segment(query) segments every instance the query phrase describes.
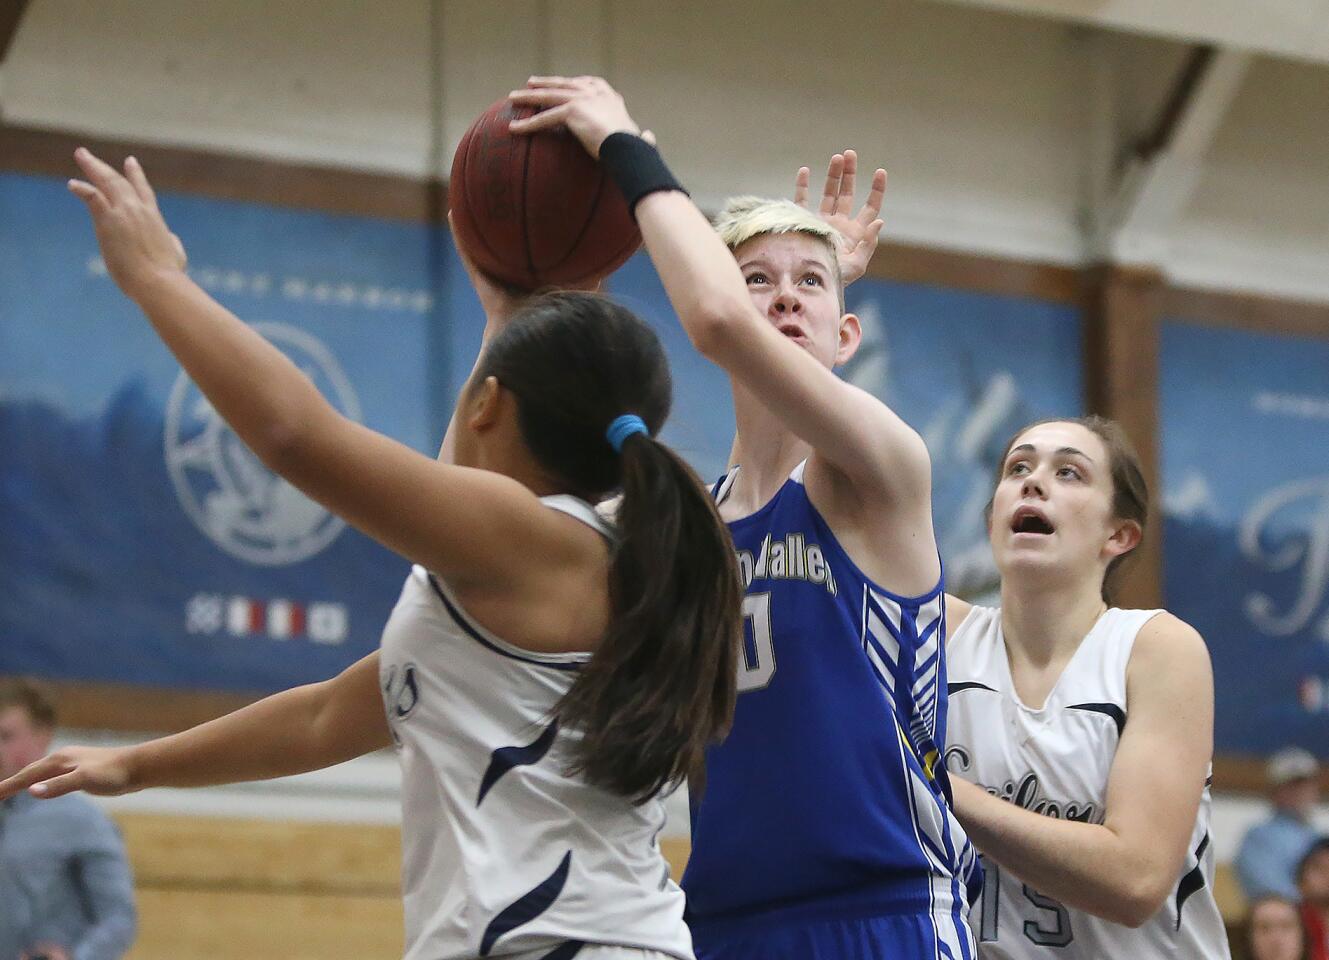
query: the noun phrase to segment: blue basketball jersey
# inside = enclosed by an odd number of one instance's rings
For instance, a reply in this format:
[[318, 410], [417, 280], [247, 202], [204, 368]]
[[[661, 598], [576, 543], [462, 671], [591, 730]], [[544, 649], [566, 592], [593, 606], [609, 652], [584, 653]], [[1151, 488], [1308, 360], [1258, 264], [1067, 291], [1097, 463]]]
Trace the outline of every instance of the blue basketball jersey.
[[[852, 562], [806, 495], [801, 464], [770, 502], [754, 514], [729, 524], [746, 587], [744, 648], [740, 661], [739, 694], [732, 732], [707, 754], [706, 777], [692, 808], [692, 853], [682, 882], [699, 956], [708, 942], [741, 937], [789, 918], [810, 923], [906, 913], [931, 914], [940, 956], [969, 960], [972, 943], [964, 918], [977, 857], [947, 805], [949, 786], [937, 745], [944, 743], [946, 708], [943, 583], [922, 597], [904, 598], [873, 584]], [[717, 483], [716, 496], [722, 501], [736, 474]]]

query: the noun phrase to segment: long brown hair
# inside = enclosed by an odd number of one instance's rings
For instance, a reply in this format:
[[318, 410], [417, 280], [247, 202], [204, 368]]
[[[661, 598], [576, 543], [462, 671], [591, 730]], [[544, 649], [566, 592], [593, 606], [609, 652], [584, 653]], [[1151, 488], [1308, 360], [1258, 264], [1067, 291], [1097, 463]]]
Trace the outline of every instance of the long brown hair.
[[[1052, 423], [1068, 423], [1082, 426], [1097, 436], [1103, 444], [1107, 453], [1113, 490], [1112, 514], [1115, 519], [1135, 521], [1141, 530], [1141, 543], [1147, 528], [1149, 505], [1148, 491], [1138, 455], [1122, 427], [1116, 421], [1096, 415], [1082, 417], [1057, 417], [1041, 419], [1027, 424], [1015, 432], [1004, 446], [995, 470], [994, 491], [1003, 478], [1006, 459], [1018, 438], [1035, 427]], [[1100, 593], [1105, 603], [1112, 604], [1112, 588], [1123, 563], [1138, 549], [1139, 543], [1131, 551], [1113, 558], [1106, 569]], [[990, 523], [993, 501], [990, 496], [986, 509], [986, 515]]]
[[[735, 705], [742, 593], [733, 544], [710, 495], [692, 469], [670, 448], [654, 439], [669, 413], [672, 385], [663, 349], [651, 328], [626, 309], [597, 294], [557, 293], [536, 298], [487, 348], [477, 370], [476, 383], [491, 375], [516, 396], [522, 436], [539, 463], [567, 490], [593, 502], [621, 489], [609, 580], [610, 624], [595, 653], [554, 710], [562, 726], [579, 729], [582, 737], [570, 772], [581, 773], [589, 782], [639, 802], [701, 771], [706, 747], [727, 733]], [[622, 414], [638, 414], [650, 430], [627, 437], [617, 453], [606, 439], [607, 426]]]

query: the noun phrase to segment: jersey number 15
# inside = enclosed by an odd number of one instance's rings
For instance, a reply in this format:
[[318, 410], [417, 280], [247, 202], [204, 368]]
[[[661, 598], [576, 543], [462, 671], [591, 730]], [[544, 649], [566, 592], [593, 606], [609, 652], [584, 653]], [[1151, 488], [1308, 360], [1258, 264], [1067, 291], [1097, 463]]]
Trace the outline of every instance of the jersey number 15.
[[[1045, 947], [1066, 947], [1074, 940], [1070, 915], [1064, 905], [1024, 884], [1021, 891], [1026, 901], [1034, 907], [1033, 917], [1022, 922], [1023, 933], [1034, 944]], [[983, 857], [984, 880], [979, 909], [979, 938], [981, 942], [990, 942], [999, 940], [998, 910], [1001, 887], [1001, 872], [998, 865]]]

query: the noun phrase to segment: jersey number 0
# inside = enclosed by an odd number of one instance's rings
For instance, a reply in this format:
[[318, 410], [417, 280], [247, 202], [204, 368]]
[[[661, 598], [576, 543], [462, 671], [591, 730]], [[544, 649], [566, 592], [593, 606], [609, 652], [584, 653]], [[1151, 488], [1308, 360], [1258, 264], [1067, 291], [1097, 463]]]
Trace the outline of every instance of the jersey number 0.
[[742, 607], [744, 621], [744, 637], [737, 686], [738, 693], [765, 688], [770, 683], [776, 668], [773, 646], [771, 616], [771, 592], [744, 596]]

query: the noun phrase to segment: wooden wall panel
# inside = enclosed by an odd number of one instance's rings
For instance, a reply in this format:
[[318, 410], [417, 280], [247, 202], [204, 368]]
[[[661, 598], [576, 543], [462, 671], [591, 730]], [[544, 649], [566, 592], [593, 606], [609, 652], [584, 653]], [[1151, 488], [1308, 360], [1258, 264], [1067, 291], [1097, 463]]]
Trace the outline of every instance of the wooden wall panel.
[[1160, 305], [1163, 318], [1202, 325], [1236, 328], [1268, 333], [1329, 339], [1329, 304], [1230, 292], [1222, 292], [1173, 287], [1164, 291]]
[[1158, 389], [1159, 313], [1164, 284], [1161, 274], [1148, 270], [1101, 266], [1086, 272], [1085, 355], [1084, 362], [1087, 410], [1119, 421], [1135, 446], [1150, 494], [1152, 513], [1144, 541], [1119, 572], [1113, 601], [1122, 606], [1150, 608], [1162, 606], [1162, 523], [1159, 509], [1161, 498], [1157, 420]]
[[1073, 267], [1023, 261], [915, 246], [887, 241], [881, 244], [870, 266], [868, 275], [878, 279], [915, 283], [999, 295], [1034, 299], [1057, 303], [1080, 304], [1083, 298], [1081, 271]]
[[142, 162], [156, 189], [182, 191], [210, 197], [397, 220], [442, 222], [446, 211], [446, 193], [441, 182], [358, 170], [282, 162], [168, 146], [112, 140], [0, 123], [0, 169], [62, 177], [79, 175], [71, 155], [78, 146], [87, 147], [110, 162], [119, 164], [130, 153]]

